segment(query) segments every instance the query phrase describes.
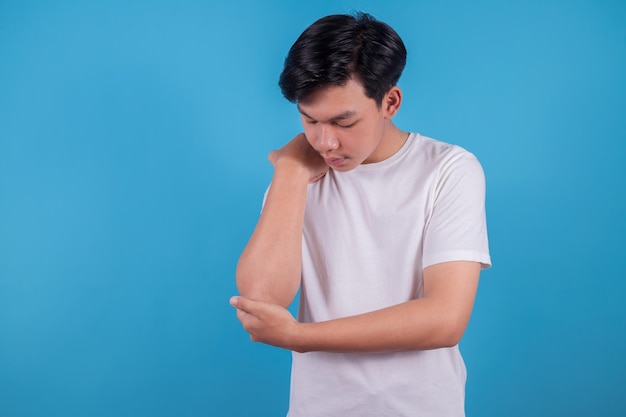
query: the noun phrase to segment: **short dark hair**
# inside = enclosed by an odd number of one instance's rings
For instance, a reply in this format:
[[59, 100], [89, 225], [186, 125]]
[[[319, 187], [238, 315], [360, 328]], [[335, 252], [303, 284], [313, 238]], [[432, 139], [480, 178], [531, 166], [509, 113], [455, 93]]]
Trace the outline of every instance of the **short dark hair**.
[[363, 84], [366, 96], [375, 100], [379, 106], [386, 92], [397, 83], [406, 63], [406, 50], [403, 42], [397, 33], [389, 26], [366, 13], [357, 13], [353, 16], [342, 14], [330, 15], [317, 20], [302, 33], [290, 49], [284, 63], [284, 67], [279, 80], [279, 85], [285, 98], [292, 102], [298, 102], [319, 87], [330, 85], [342, 86], [353, 76]]

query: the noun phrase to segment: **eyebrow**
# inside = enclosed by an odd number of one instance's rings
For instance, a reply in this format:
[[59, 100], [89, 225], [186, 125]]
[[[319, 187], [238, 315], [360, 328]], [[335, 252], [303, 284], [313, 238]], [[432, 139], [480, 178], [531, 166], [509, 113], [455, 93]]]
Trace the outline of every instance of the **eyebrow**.
[[[327, 120], [329, 122], [334, 122], [342, 120], [348, 119], [355, 116], [357, 112], [353, 110], [347, 110]], [[310, 116], [305, 112], [303, 111], [299, 105], [297, 105], [298, 110], [301, 114], [310, 119], [315, 120], [314, 118]]]

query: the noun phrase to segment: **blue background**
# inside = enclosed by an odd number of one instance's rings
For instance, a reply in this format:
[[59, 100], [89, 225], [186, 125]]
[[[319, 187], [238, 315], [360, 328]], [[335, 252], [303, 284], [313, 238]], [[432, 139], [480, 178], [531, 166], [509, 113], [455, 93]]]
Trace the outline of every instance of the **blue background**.
[[478, 155], [488, 180], [487, 210], [494, 267], [483, 274], [474, 314], [461, 346], [470, 372], [467, 387], [467, 416], [622, 416], [626, 414], [624, 273], [626, 121], [626, 5], [619, 1], [332, 1], [306, 2], [233, 0], [216, 4], [206, 1], [0, 1], [0, 416], [280, 416], [287, 408], [290, 353], [248, 341], [227, 301], [235, 293], [234, 272], [237, 258], [252, 230], [271, 171], [265, 155], [300, 131], [297, 113], [281, 96], [276, 83], [287, 49], [305, 27], [324, 14], [365, 10], [393, 26], [405, 40], [410, 59], [400, 82], [406, 98], [396, 121], [401, 128], [462, 145]]

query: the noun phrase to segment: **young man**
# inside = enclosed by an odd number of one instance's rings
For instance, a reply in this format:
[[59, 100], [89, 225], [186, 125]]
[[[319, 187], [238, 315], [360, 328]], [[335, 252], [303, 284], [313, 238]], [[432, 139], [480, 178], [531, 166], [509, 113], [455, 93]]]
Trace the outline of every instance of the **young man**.
[[[365, 14], [325, 16], [306, 29], [290, 49], [279, 83], [285, 98], [297, 104], [305, 131], [268, 156], [275, 170], [257, 226], [239, 260], [236, 278], [240, 295], [230, 299], [251, 339], [294, 351], [289, 416], [395, 416], [463, 416], [466, 372], [458, 346], [471, 314], [481, 269], [490, 266], [484, 206], [484, 175], [474, 156], [461, 148], [398, 129], [391, 121], [402, 103], [402, 92], [396, 84], [407, 60], [404, 44], [393, 29]], [[286, 310], [301, 289], [298, 321]]]

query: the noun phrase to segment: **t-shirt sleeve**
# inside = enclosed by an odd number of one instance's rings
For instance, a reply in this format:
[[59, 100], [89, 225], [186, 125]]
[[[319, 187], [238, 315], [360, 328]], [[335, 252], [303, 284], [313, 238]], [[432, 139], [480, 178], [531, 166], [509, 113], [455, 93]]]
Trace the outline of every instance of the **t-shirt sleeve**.
[[469, 261], [480, 262], [483, 270], [491, 266], [488, 242], [485, 208], [485, 179], [482, 167], [473, 154], [464, 151], [445, 162], [440, 169], [432, 193], [432, 203], [424, 234], [423, 259], [423, 267], [450, 261]]

